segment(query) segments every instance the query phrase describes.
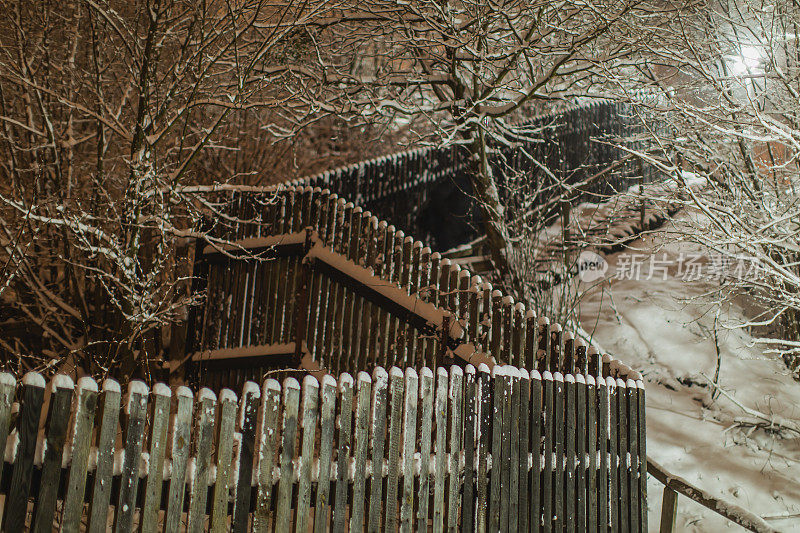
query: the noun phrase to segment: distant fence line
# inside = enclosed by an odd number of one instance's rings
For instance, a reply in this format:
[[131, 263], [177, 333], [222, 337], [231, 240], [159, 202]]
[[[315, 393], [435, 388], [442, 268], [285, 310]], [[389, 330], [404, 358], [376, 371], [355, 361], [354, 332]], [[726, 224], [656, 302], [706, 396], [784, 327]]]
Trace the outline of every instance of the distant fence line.
[[[186, 360], [171, 364], [185, 366], [188, 381], [216, 388], [238, 386], [247, 380], [260, 380], [266, 371], [289, 367], [335, 374], [392, 365], [418, 367], [454, 363], [511, 364], [531, 370], [609, 376], [602, 368], [601, 355], [590, 350], [571, 330], [550, 322], [477, 277], [362, 209], [324, 190], [288, 186], [260, 195], [233, 193], [232, 201], [241, 221], [221, 226], [215, 236], [227, 245], [201, 244], [196, 253], [195, 292], [206, 291], [205, 304], [191, 311]], [[637, 373], [615, 361], [624, 377], [637, 377]]]
[[[658, 124], [633, 104], [608, 100], [597, 100], [554, 113], [542, 114], [517, 124], [517, 129], [530, 132], [517, 138], [514, 146], [493, 147], [499, 153], [491, 157], [504, 205], [513, 210], [532, 197], [540, 196], [541, 203], [562, 192], [561, 188], [546, 192], [552, 181], [540, 167], [531, 161], [531, 157], [566, 183], [577, 184], [621, 159], [625, 163], [582, 188], [573, 200], [609, 195], [628, 188], [632, 177], [640, 177], [646, 183], [658, 178], [653, 169], [625, 157], [627, 153], [619, 145], [641, 148], [645, 141], [634, 138], [645, 130], [641, 120], [648, 120], [648, 127], [658, 128]], [[329, 190], [383, 219], [391, 221], [397, 228], [414, 235], [434, 248], [443, 251], [477, 238], [476, 228], [480, 228], [480, 215], [475, 204], [467, 171], [466, 150], [458, 146], [420, 148], [384, 156], [326, 171], [317, 175], [291, 181], [292, 185], [318, 187]], [[508, 173], [521, 172], [525, 178], [512, 188], [506, 188]]]
[[30, 373], [18, 384], [10, 374], [0, 374], [0, 449], [6, 450], [6, 468], [1, 472], [3, 530], [120, 531], [306, 531], [449, 530], [478, 531], [519, 530], [635, 531], [646, 530], [644, 394], [641, 381], [523, 370], [514, 366], [462, 367], [383, 370], [332, 377], [276, 380], [243, 384], [240, 398], [227, 388], [217, 396], [206, 388], [193, 395], [185, 386], [172, 390], [160, 383], [149, 390], [142, 382], [132, 381], [123, 397], [118, 383], [107, 379], [100, 390], [91, 378], [81, 378], [76, 389], [70, 379], [59, 375], [46, 387], [41, 375]]

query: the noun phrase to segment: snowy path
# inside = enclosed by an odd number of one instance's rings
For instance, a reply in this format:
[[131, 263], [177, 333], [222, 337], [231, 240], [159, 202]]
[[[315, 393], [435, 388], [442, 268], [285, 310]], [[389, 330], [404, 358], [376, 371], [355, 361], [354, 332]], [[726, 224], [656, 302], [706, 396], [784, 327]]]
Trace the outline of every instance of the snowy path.
[[[648, 455], [672, 472], [708, 491], [764, 517], [787, 516], [791, 518], [768, 519], [769, 524], [782, 531], [800, 531], [800, 439], [797, 434], [776, 438], [760, 429], [747, 436], [747, 429], [734, 427], [735, 419], [748, 418], [742, 410], [724, 396], [711, 400], [710, 386], [701, 373], [712, 378], [716, 365], [716, 350], [713, 336], [715, 313], [709, 305], [684, 299], [700, 296], [716, 286], [712, 279], [685, 281], [677, 273], [681, 254], [695, 254], [698, 249], [686, 243], [662, 244], [666, 240], [663, 232], [631, 244], [636, 253], [656, 253], [656, 258], [670, 263], [665, 281], [661, 269], [650, 279], [615, 279], [592, 288], [583, 300], [580, 311], [582, 326], [588, 331], [596, 330], [595, 337], [605, 350], [643, 373], [647, 388], [647, 417]], [[719, 384], [746, 407], [796, 421], [800, 420], [800, 383], [794, 381], [780, 361], [763, 355], [758, 347], [749, 346], [750, 337], [742, 331], [726, 329], [721, 324], [717, 329], [722, 360]], [[742, 529], [687, 498], [679, 497], [678, 531], [737, 531]], [[648, 487], [651, 530], [657, 531], [663, 486], [651, 478]], [[631, 250], [607, 256], [610, 275], [630, 262]], [[731, 323], [744, 316], [740, 305], [730, 304], [720, 313], [719, 324]], [[648, 258], [642, 271], [646, 278]]]

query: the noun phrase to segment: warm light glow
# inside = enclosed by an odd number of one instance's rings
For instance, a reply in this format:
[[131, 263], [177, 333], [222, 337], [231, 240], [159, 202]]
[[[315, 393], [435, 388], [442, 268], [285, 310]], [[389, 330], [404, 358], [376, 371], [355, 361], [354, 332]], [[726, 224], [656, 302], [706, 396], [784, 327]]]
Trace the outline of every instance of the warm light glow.
[[760, 65], [762, 58], [760, 50], [753, 46], [742, 46], [740, 55], [732, 58], [730, 65], [731, 74], [738, 76], [750, 73], [755, 73], [755, 71]]

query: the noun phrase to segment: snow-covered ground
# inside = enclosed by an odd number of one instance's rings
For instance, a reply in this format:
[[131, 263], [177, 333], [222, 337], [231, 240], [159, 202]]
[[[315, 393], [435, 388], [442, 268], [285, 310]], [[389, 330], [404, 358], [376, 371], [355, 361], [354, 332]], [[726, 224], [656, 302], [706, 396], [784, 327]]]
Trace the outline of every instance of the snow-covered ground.
[[[712, 401], [711, 388], [703, 375], [713, 379], [717, 358], [714, 336], [716, 309], [701, 300], [703, 295], [719, 286], [717, 281], [704, 277], [692, 281], [687, 260], [709, 268], [708, 257], [697, 260], [700, 248], [685, 242], [672, 242], [666, 230], [631, 243], [631, 249], [608, 256], [608, 276], [624, 273], [626, 279], [607, 279], [590, 290], [580, 306], [581, 323], [609, 353], [644, 374], [647, 396], [647, 454], [669, 471], [730, 502], [735, 503], [767, 519], [768, 523], [780, 531], [800, 531], [800, 437], [789, 432], [778, 436], [761, 429], [738, 425], [737, 420], [755, 420], [722, 394]], [[793, 421], [800, 421], [800, 383], [795, 381], [780, 360], [763, 354], [760, 347], [752, 345], [751, 336], [739, 329], [725, 328], [745, 317], [741, 306], [731, 302], [721, 309], [716, 325], [721, 362], [719, 386], [746, 407]], [[679, 531], [736, 531], [742, 529], [681, 495], [678, 508]], [[651, 478], [648, 487], [651, 530], [658, 531], [663, 486]], [[632, 260], [632, 253], [646, 254]], [[639, 273], [631, 266], [638, 262]]]

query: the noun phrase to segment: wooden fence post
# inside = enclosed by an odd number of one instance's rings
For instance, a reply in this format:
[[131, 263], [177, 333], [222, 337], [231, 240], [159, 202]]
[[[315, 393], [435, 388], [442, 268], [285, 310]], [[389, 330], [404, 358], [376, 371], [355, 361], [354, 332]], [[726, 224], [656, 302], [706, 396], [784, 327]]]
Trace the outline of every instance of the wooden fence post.
[[43, 377], [37, 373], [29, 372], [24, 376], [22, 381], [21, 404], [19, 416], [18, 442], [8, 497], [6, 501], [6, 511], [4, 515], [3, 531], [22, 531], [26, 529], [26, 519], [29, 493], [31, 482], [40, 415], [46, 385]]
[[[302, 348], [306, 333], [309, 316], [308, 308], [309, 306], [308, 290], [312, 272], [312, 267], [309, 261], [302, 259], [299, 262], [300, 272], [298, 279], [297, 289], [295, 304], [295, 333], [294, 338], [295, 344], [294, 361], [295, 365], [300, 366], [303, 351]], [[306, 227], [305, 232], [304, 255], [308, 254], [311, 248], [313, 231], [311, 227]]]
[[671, 533], [675, 530], [677, 510], [677, 503], [678, 493], [666, 485], [663, 490], [662, 509], [660, 524], [660, 533]]

